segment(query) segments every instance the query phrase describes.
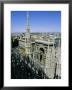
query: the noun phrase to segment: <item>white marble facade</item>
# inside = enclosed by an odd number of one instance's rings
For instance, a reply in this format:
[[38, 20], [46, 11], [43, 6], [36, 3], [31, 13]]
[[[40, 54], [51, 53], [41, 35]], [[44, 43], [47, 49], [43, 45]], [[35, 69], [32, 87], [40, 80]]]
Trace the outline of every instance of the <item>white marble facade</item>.
[[[36, 35], [35, 36], [35, 37], [30, 34], [30, 30], [29, 19], [29, 13], [27, 13], [27, 23], [25, 36], [19, 39], [19, 46], [26, 49], [25, 50], [26, 55], [30, 55], [28, 56], [33, 59], [33, 60], [38, 62], [38, 64], [39, 62], [41, 66], [44, 71], [49, 78], [53, 79], [55, 74], [59, 76], [60, 78], [61, 76], [61, 46], [59, 42], [61, 42], [61, 37], [55, 37], [55, 38], [51, 36], [47, 36], [47, 35], [43, 37], [43, 33], [42, 36], [42, 37], [37, 40]], [[57, 38], [57, 44], [55, 41]], [[46, 37], [46, 41], [45, 39]], [[32, 40], [33, 38], [33, 42]]]

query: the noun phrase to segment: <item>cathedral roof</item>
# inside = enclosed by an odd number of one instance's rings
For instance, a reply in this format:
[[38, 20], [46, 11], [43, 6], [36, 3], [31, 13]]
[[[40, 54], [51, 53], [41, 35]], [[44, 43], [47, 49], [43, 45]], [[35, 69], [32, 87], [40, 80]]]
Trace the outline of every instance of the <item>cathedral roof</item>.
[[35, 42], [43, 44], [50, 45], [54, 44], [54, 42], [50, 42], [41, 40], [35, 40]]
[[26, 41], [22, 39], [21, 39], [18, 40], [24, 42]]

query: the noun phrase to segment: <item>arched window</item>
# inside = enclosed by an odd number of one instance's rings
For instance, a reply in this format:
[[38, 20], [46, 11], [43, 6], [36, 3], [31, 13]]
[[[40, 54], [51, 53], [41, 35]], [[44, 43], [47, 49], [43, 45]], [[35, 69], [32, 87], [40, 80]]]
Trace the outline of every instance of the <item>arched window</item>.
[[44, 49], [42, 48], [40, 48], [40, 63], [43, 59], [44, 55]]

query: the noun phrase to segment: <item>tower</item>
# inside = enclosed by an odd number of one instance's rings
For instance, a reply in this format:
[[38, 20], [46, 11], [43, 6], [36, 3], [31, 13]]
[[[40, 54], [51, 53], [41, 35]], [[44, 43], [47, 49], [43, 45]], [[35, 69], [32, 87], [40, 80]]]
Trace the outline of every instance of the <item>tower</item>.
[[30, 50], [31, 52], [30, 48], [31, 50], [31, 46], [30, 42], [31, 44], [30, 40], [31, 42], [30, 37], [30, 31], [29, 18], [29, 12], [27, 12], [27, 23], [26, 27], [25, 40], [25, 48], [26, 56], [27, 54], [30, 58], [30, 52], [31, 54]]
[[48, 40], [48, 45], [46, 57], [45, 64], [45, 72], [48, 76], [49, 78], [53, 79], [54, 78], [55, 68], [55, 55], [54, 42], [52, 42], [52, 44], [50, 40]]
[[26, 29], [26, 33], [30, 34], [30, 30], [29, 19], [29, 12], [27, 12], [27, 24]]

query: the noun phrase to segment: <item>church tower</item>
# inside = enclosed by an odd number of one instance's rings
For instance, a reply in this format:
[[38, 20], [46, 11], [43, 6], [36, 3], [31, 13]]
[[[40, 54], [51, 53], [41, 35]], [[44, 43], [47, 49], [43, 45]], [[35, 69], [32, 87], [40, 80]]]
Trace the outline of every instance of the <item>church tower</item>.
[[26, 27], [25, 40], [25, 48], [26, 56], [27, 54], [30, 58], [31, 49], [30, 51], [31, 48], [31, 46], [30, 42], [31, 44], [30, 35], [30, 31], [29, 18], [29, 12], [27, 12], [27, 23]]
[[29, 12], [27, 10], [27, 24], [26, 29], [26, 33], [30, 34], [30, 30], [29, 19]]

